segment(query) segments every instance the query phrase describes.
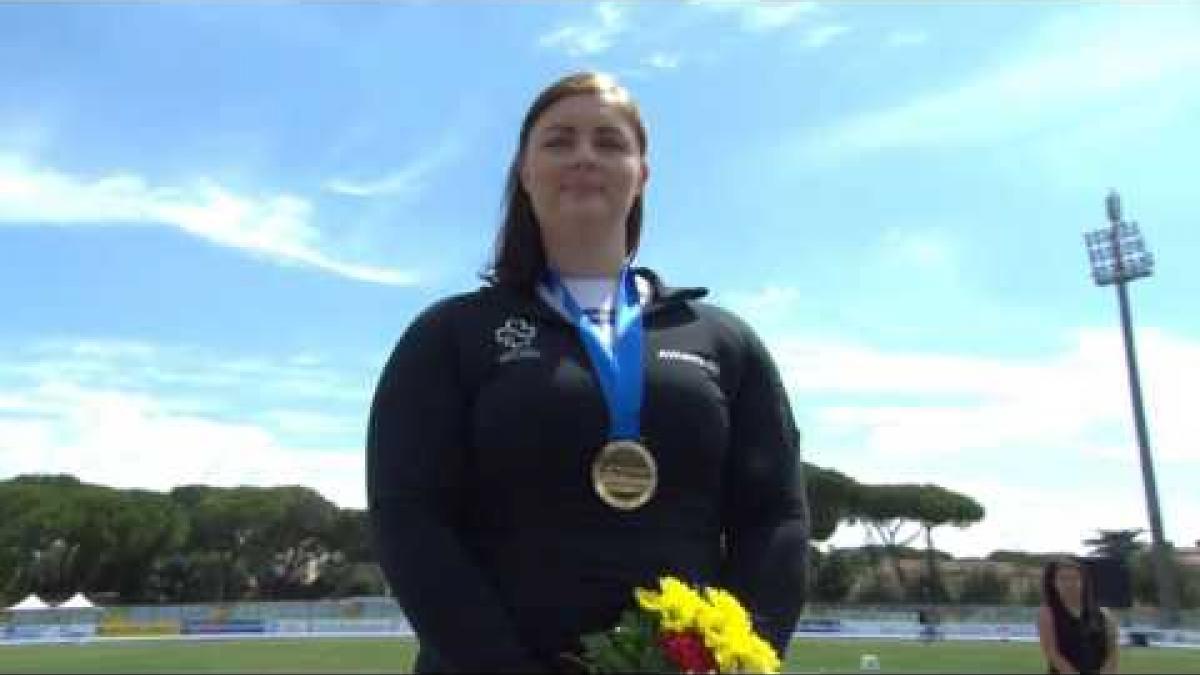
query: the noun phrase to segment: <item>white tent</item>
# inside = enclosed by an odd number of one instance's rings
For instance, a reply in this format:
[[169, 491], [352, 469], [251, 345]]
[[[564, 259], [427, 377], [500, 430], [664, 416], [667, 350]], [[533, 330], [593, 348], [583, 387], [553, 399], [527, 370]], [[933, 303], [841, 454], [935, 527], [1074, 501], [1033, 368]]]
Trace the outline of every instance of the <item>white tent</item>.
[[6, 611], [17, 611], [19, 612], [51, 609], [51, 607], [35, 594], [31, 594], [19, 602], [7, 608]]
[[68, 600], [56, 606], [56, 609], [97, 609], [96, 605], [89, 600], [80, 591]]

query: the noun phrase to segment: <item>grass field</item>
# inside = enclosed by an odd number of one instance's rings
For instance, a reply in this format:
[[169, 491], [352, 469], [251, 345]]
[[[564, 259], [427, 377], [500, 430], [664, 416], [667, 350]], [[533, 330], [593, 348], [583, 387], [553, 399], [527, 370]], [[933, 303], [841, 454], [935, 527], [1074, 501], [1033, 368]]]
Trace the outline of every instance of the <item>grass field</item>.
[[[205, 642], [158, 641], [0, 647], [0, 673], [408, 673], [416, 648], [412, 640], [371, 638], [321, 639], [217, 641]], [[883, 673], [1045, 673], [1037, 646], [1031, 643], [939, 642], [932, 645], [894, 641], [838, 640], [797, 638], [786, 657], [786, 672], [837, 673], [858, 672], [861, 654], [877, 654]], [[1125, 648], [1122, 653], [1120, 673], [1200, 673], [1200, 650], [1161, 648]]]

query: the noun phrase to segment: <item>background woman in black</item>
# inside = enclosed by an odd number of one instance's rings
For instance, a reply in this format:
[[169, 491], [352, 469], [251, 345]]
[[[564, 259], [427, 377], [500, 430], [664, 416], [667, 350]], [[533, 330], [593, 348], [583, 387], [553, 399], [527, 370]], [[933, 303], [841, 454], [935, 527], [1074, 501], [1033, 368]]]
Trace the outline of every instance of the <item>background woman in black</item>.
[[1048, 562], [1043, 570], [1042, 589], [1043, 602], [1039, 610], [1038, 628], [1041, 646], [1050, 673], [1116, 673], [1118, 660], [1117, 633], [1116, 622], [1106, 608], [1099, 607], [1096, 603], [1093, 582], [1086, 568], [1075, 559]]
[[[484, 288], [440, 301], [420, 314], [405, 331], [380, 377], [372, 407], [368, 436], [368, 501], [381, 567], [420, 640], [417, 671], [544, 671], [563, 667], [582, 634], [611, 628], [632, 601], [633, 586], [654, 586], [663, 574], [730, 590], [749, 608], [758, 631], [783, 655], [803, 602], [807, 522], [796, 429], [776, 367], [752, 329], [727, 311], [700, 301], [704, 288], [669, 288], [651, 270], [631, 267], [642, 233], [643, 192], [649, 177], [646, 128], [628, 92], [607, 76], [585, 73], [564, 78], [541, 93], [525, 115], [506, 189], [506, 212]], [[607, 448], [623, 442], [638, 444], [636, 489], [605, 479]]]

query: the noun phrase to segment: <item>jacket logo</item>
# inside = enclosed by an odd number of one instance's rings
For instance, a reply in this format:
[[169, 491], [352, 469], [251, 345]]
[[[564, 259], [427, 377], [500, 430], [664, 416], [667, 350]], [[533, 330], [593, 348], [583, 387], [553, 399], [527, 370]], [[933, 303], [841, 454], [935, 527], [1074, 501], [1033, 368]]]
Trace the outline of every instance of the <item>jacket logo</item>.
[[713, 376], [719, 376], [720, 370], [718, 365], [713, 361], [696, 354], [670, 349], [662, 349], [658, 351], [658, 358], [663, 360], [678, 361], [689, 363], [699, 367]]
[[540, 358], [542, 353], [531, 345], [537, 334], [536, 327], [524, 318], [509, 317], [502, 326], [495, 329], [494, 334], [496, 343], [507, 350], [496, 359], [500, 363], [506, 363], [510, 361], [521, 359]]

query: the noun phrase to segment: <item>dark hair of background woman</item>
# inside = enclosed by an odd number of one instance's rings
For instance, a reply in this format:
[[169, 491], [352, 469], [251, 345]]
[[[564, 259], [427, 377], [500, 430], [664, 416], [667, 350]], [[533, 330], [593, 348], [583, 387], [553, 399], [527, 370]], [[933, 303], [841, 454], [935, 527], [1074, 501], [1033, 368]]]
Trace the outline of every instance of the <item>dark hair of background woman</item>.
[[1102, 663], [1107, 657], [1107, 641], [1101, 639], [1105, 632], [1104, 617], [1100, 610], [1096, 600], [1092, 576], [1086, 564], [1074, 558], [1048, 562], [1043, 570], [1042, 583], [1042, 594], [1052, 613], [1055, 626], [1065, 626], [1073, 617], [1059, 596], [1055, 582], [1056, 573], [1062, 567], [1069, 566], [1074, 567], [1079, 571], [1081, 583], [1081, 606], [1079, 620], [1087, 637], [1095, 639], [1097, 645], [1101, 645], [1105, 653], [1099, 655]]

